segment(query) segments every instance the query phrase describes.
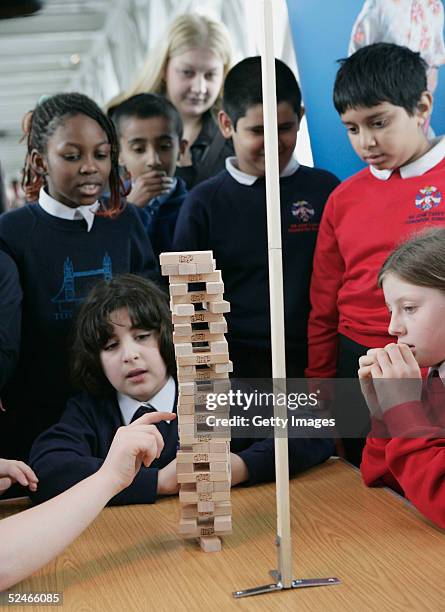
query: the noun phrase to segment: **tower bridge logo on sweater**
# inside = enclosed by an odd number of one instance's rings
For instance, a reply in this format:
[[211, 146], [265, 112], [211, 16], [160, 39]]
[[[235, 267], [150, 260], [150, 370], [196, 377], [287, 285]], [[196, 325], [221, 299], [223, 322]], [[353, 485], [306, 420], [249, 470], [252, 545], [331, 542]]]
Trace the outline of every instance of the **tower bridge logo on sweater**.
[[307, 223], [311, 220], [315, 213], [313, 206], [308, 202], [304, 200], [301, 200], [291, 204], [291, 213], [299, 222], [303, 223]]
[[60, 290], [55, 297], [51, 299], [52, 303], [56, 305], [57, 310], [54, 314], [55, 320], [64, 320], [72, 318], [75, 306], [84, 300], [92, 287], [97, 281], [97, 277], [102, 278], [106, 281], [112, 280], [112, 262], [108, 253], [105, 253], [102, 260], [102, 267], [83, 271], [75, 271], [73, 263], [69, 256], [67, 257], [63, 266], [63, 282]]
[[432, 186], [427, 186], [421, 189], [420, 190], [415, 199], [415, 204], [417, 208], [423, 211], [427, 211], [438, 206], [442, 200], [442, 195], [438, 188], [431, 185]]

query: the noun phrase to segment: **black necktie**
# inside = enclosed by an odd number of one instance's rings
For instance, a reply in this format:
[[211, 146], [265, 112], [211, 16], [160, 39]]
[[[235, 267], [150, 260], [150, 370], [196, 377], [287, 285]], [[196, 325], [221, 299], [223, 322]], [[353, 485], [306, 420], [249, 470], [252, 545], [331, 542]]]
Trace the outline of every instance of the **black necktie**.
[[[131, 423], [145, 414], [157, 412], [156, 408], [149, 404], [145, 405], [141, 405], [136, 411], [131, 419]], [[165, 443], [168, 436], [169, 428], [168, 430], [169, 424], [165, 421], [160, 421], [159, 423], [155, 423], [155, 425], [158, 429], [162, 436]]]

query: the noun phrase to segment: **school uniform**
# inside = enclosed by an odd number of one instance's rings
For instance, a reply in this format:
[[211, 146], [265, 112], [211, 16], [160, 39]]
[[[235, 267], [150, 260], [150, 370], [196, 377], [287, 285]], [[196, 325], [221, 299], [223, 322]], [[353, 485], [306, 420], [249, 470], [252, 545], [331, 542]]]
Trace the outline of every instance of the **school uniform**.
[[[38, 203], [28, 205], [0, 216], [0, 248], [9, 254], [18, 268], [23, 295], [21, 340], [19, 362], [14, 375], [5, 387], [2, 394], [3, 404], [8, 413], [8, 430], [5, 434], [6, 448], [0, 448], [0, 455], [26, 459], [32, 442], [39, 433], [58, 421], [67, 401], [76, 391], [70, 382], [68, 367], [70, 340], [75, 314], [93, 286], [101, 279], [107, 280], [120, 273], [133, 273], [155, 280], [159, 279], [157, 266], [149, 239], [133, 206], [128, 205], [119, 217], [112, 219], [94, 215], [100, 203], [73, 209], [56, 201], [42, 188]], [[0, 429], [4, 429], [3, 413], [0, 413]]]
[[[239, 169], [236, 158], [227, 158], [225, 170], [194, 188], [186, 198], [179, 214], [173, 244], [173, 251], [192, 250], [212, 250], [225, 285], [224, 297], [231, 303], [231, 312], [227, 313], [229, 349], [234, 366], [234, 376], [242, 378], [269, 378], [271, 374], [271, 337], [270, 316], [266, 200], [265, 178], [248, 175]], [[316, 238], [324, 206], [329, 195], [339, 182], [335, 176], [323, 170], [302, 166], [292, 158], [280, 177], [281, 224], [283, 261], [284, 312], [288, 377], [302, 377], [307, 363], [307, 324], [309, 312], [309, 288]]]
[[[129, 424], [142, 403], [121, 394], [113, 393], [109, 398], [96, 398], [85, 392], [68, 401], [66, 409], [58, 423], [39, 436], [33, 445], [30, 454], [30, 464], [39, 479], [38, 490], [30, 495], [37, 502], [42, 502], [55, 496], [97, 471], [103, 463], [117, 429], [121, 426]], [[143, 466], [131, 485], [110, 500], [111, 505], [156, 502], [159, 470], [169, 464], [176, 456], [178, 445], [178, 425], [176, 419], [167, 424], [163, 423], [161, 431], [164, 439], [164, 447], [160, 457], [148, 467]], [[275, 476], [274, 439], [250, 439], [242, 438], [231, 440], [231, 450], [243, 459], [248, 469], [249, 479], [245, 484], [249, 485], [273, 480]], [[289, 474], [294, 475], [326, 460], [334, 450], [332, 441], [328, 439], [289, 439]], [[177, 412], [177, 395], [175, 381], [171, 377], [161, 391], [147, 402], [155, 409], [170, 412]]]
[[421, 400], [397, 405], [384, 412], [380, 419], [374, 418], [372, 430], [366, 442], [360, 467], [363, 479], [367, 486], [389, 486], [405, 496], [418, 508], [421, 513], [441, 527], [445, 527], [445, 361], [436, 371], [438, 376], [432, 377], [432, 370], [424, 384]]

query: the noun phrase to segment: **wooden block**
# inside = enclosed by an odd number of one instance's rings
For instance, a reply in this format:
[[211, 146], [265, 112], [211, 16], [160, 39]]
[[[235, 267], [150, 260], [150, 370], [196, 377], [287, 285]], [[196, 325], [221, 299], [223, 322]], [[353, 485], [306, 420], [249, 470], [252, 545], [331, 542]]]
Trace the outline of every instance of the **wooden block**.
[[[226, 501], [230, 501], [230, 490], [226, 491], [215, 491], [207, 493], [198, 493], [197, 491], [185, 490], [184, 489], [185, 484], [191, 484], [189, 483], [183, 483], [179, 492], [179, 499], [181, 503], [187, 503], [191, 504], [198, 503], [198, 501], [211, 501], [215, 503], [220, 502]], [[186, 478], [184, 474], [183, 478]]]
[[226, 340], [225, 339], [221, 341], [213, 341], [213, 340], [209, 342], [210, 350], [213, 354], [213, 352], [218, 353], [227, 353], [228, 351], [228, 344]]
[[213, 483], [211, 482], [202, 482], [202, 481], [196, 483], [196, 491], [198, 494], [207, 493], [213, 493]]
[[214, 526], [215, 532], [230, 532], [232, 529], [232, 521], [231, 516], [227, 515], [224, 515], [220, 516], [216, 516], [214, 519]]
[[227, 333], [227, 324], [225, 320], [221, 322], [210, 322], [209, 325], [209, 332], [213, 334], [221, 333], [222, 334]]
[[199, 463], [222, 462], [228, 462], [228, 453], [224, 452], [220, 453], [202, 453], [190, 452], [178, 451], [177, 456], [177, 463]]
[[214, 502], [212, 501], [198, 501], [197, 504], [198, 513], [213, 513], [214, 509]]
[[181, 373], [181, 368], [179, 368], [178, 377], [178, 382], [184, 383], [196, 381], [211, 382], [217, 379], [227, 379], [228, 375], [226, 372], [221, 373], [217, 373], [210, 368], [197, 370], [195, 374], [191, 374]]
[[203, 274], [203, 273], [187, 275], [170, 276], [170, 283], [187, 283], [210, 282], [221, 282], [221, 271], [220, 270], [212, 272]]
[[170, 304], [170, 308], [173, 314], [183, 316], [191, 316], [195, 313], [194, 306], [191, 304], [182, 304], [174, 305]]
[[224, 322], [225, 320], [223, 314], [213, 313], [206, 311], [197, 311], [192, 316], [186, 315], [176, 315], [174, 312], [172, 316], [172, 321], [176, 328], [176, 324], [189, 324], [193, 323], [214, 322]]
[[193, 423], [185, 423], [183, 424], [178, 424], [178, 429], [180, 437], [183, 435], [193, 435], [196, 431], [196, 425]]
[[233, 362], [229, 360], [228, 363], [224, 364], [216, 364], [214, 365], [214, 369], [215, 373], [226, 373], [233, 372]]
[[181, 474], [177, 475], [178, 483], [196, 483], [200, 481], [213, 482], [223, 482], [227, 481], [228, 476], [227, 472], [196, 471], [193, 473]]
[[220, 538], [216, 536], [201, 536], [200, 539], [200, 545], [202, 550], [207, 553], [214, 552], [220, 552], [222, 547]]
[[178, 266], [178, 272], [180, 275], [183, 274], [195, 274], [197, 270], [197, 265], [194, 263], [180, 263]]
[[161, 273], [163, 276], [178, 275], [179, 273], [179, 265], [177, 264], [169, 264], [165, 265], [161, 265]]
[[193, 404], [180, 404], [178, 403], [177, 409], [178, 415], [193, 415], [195, 411], [195, 408]]
[[185, 519], [180, 519], [179, 524], [179, 532], [182, 534], [188, 534], [196, 532], [198, 527], [197, 524], [197, 520], [192, 518], [191, 519], [187, 519], [183, 518]]
[[191, 355], [193, 354], [193, 348], [191, 343], [179, 343], [174, 346], [176, 356]]
[[199, 274], [206, 274], [214, 272], [216, 270], [216, 266], [213, 259], [213, 263], [197, 263], [196, 266], [196, 273]]
[[182, 474], [189, 474], [194, 472], [194, 464], [192, 463], [180, 463], [182, 464], [177, 464], [177, 475]]
[[211, 392], [218, 393], [223, 393], [230, 390], [231, 389], [231, 385], [230, 381], [227, 379], [225, 380], [217, 380], [213, 381], [212, 388]]
[[196, 388], [194, 383], [182, 383], [178, 385], [179, 387], [179, 391], [180, 395], [186, 395], [190, 396], [190, 395], [194, 396]]
[[227, 352], [214, 353], [209, 352], [205, 353], [204, 352], [196, 353], [196, 352], [190, 355], [177, 355], [177, 363], [179, 366], [194, 365], [200, 365], [222, 363], [228, 363], [229, 360]]
[[195, 374], [196, 370], [196, 367], [194, 366], [181, 366], [177, 368], [184, 374]]
[[218, 302], [207, 302], [206, 306], [205, 307], [209, 312], [214, 313], [223, 313], [230, 312], [230, 304], [227, 300], [222, 300]]
[[223, 295], [221, 294], [210, 295], [203, 291], [191, 291], [183, 295], [176, 295], [171, 297], [170, 303], [175, 305], [178, 304], [183, 304], [187, 303], [198, 304], [205, 302], [221, 302], [223, 299]]
[[172, 252], [161, 253], [159, 258], [161, 265], [168, 264], [195, 263], [211, 263], [213, 260], [213, 255], [212, 251], [209, 250], [205, 251], [194, 251]]
[[174, 326], [173, 339], [182, 337], [186, 337], [192, 334], [192, 328], [191, 323], [182, 323], [180, 324], [175, 324]]
[[183, 335], [176, 337], [174, 331], [173, 336], [173, 343], [188, 342], [192, 343], [195, 342], [220, 342], [226, 339], [222, 333], [212, 333], [206, 329], [201, 331], [193, 331], [187, 335]]
[[224, 292], [224, 283], [222, 282], [207, 282], [206, 285], [206, 292], [209, 294], [223, 294]]
[[187, 294], [188, 290], [188, 284], [186, 283], [172, 283], [171, 278], [170, 281], [169, 290], [170, 296], [175, 296]]

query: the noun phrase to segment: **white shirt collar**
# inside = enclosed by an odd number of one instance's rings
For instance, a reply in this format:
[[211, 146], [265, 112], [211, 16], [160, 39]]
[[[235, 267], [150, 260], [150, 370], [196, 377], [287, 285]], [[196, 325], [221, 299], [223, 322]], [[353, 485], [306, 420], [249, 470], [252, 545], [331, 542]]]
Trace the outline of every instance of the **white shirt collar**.
[[131, 397], [118, 392], [117, 397], [122, 417], [125, 425], [129, 424], [134, 414], [141, 405], [149, 404], [158, 411], [174, 412], [176, 393], [176, 384], [171, 375], [166, 383], [159, 392], [147, 401], [146, 402], [142, 402]]
[[[410, 163], [400, 167], [399, 171], [402, 179], [417, 177], [422, 175], [433, 168], [435, 166], [445, 157], [445, 137], [439, 137], [432, 140], [431, 143], [433, 144], [432, 148], [419, 158]], [[371, 165], [370, 170], [374, 177], [381, 180], [388, 180], [394, 171], [393, 169], [379, 170]]]
[[431, 373], [435, 370], [437, 370], [439, 374], [439, 377], [443, 380], [441, 381], [445, 381], [445, 361], [438, 366], [439, 367], [430, 368], [428, 372], [428, 376], [431, 376]]
[[[250, 186], [254, 184], [259, 177], [247, 174], [243, 172], [239, 169], [236, 156], [226, 158], [225, 164], [226, 169], [235, 181], [241, 184]], [[291, 157], [290, 161], [280, 174], [280, 177], [286, 177], [295, 173], [299, 167], [298, 161], [293, 157]]]
[[39, 195], [39, 204], [44, 211], [51, 215], [62, 219], [71, 220], [79, 220], [84, 219], [87, 224], [87, 231], [89, 232], [92, 228], [95, 217], [95, 213], [99, 207], [99, 202], [97, 201], [91, 205], [80, 206], [76, 208], [69, 207], [52, 198], [42, 186]]

